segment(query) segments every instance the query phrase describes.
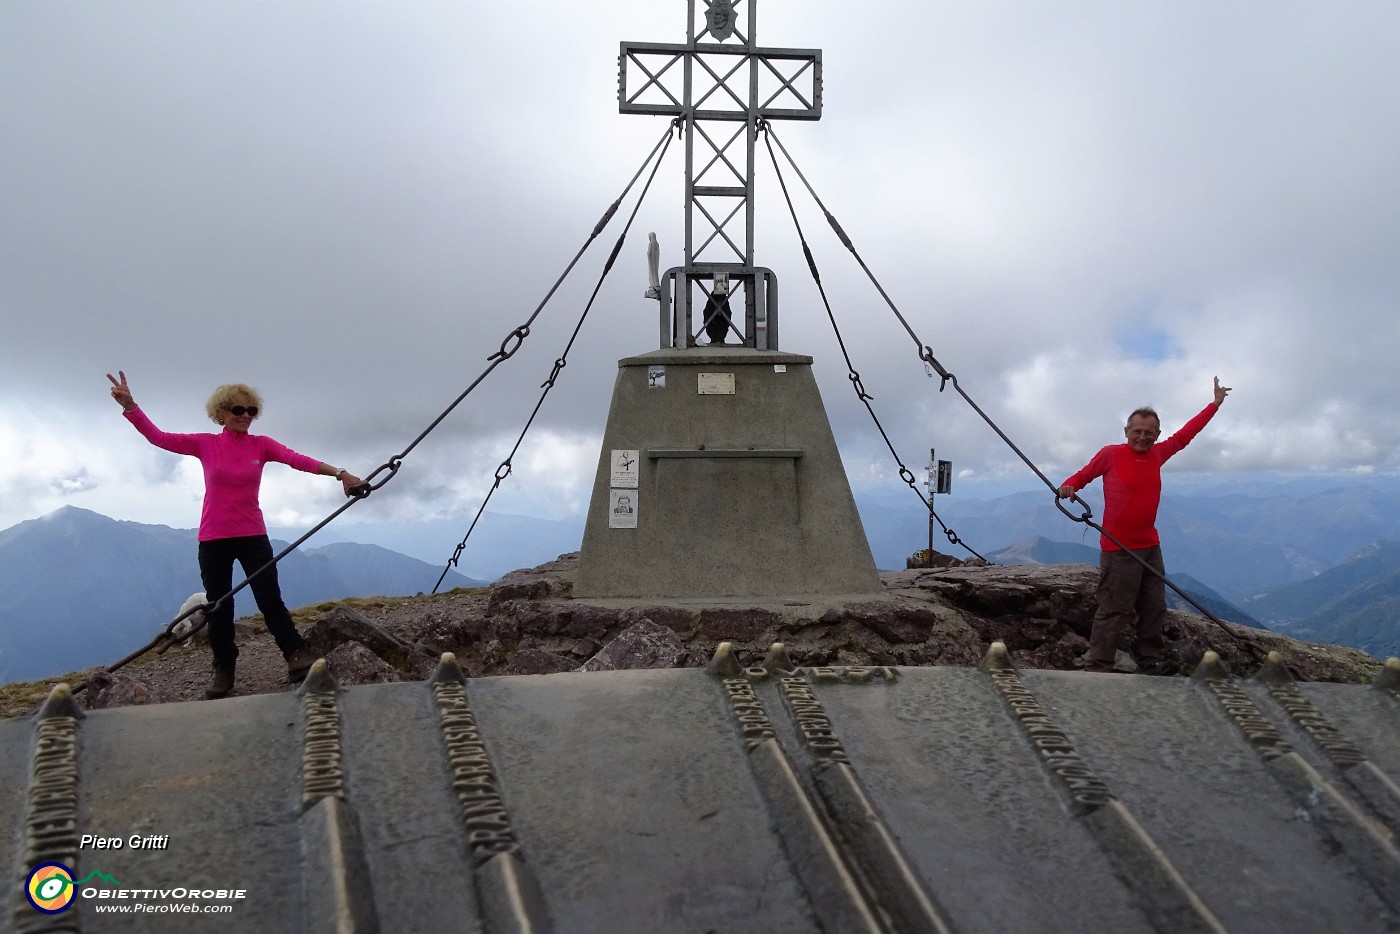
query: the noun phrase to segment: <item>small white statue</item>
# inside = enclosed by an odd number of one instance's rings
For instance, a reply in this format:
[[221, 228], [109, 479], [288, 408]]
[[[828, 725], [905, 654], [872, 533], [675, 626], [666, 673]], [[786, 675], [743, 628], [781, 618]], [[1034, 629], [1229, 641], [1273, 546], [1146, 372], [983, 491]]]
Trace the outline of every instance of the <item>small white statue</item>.
[[659, 257], [659, 246], [655, 232], [650, 232], [647, 251], [648, 275], [649, 286], [644, 294], [644, 298], [656, 299], [660, 298]]

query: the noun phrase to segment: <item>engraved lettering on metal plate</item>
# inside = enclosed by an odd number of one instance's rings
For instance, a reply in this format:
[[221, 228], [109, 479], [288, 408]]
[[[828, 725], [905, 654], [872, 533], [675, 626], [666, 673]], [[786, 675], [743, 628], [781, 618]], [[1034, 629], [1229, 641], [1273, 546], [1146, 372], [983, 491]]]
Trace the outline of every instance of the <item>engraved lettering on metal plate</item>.
[[1292, 687], [1271, 684], [1266, 687], [1293, 721], [1309, 735], [1337, 767], [1344, 771], [1366, 760], [1365, 754], [1343, 736], [1305, 696]]
[[992, 671], [988, 674], [1038, 755], [1040, 760], [1070, 799], [1072, 808], [1079, 814], [1088, 814], [1115, 799], [1108, 787], [1078, 754], [1069, 738], [1051, 719], [1014, 671]]
[[343, 757], [340, 720], [337, 697], [333, 692], [308, 691], [303, 697], [303, 708], [305, 727], [303, 739], [302, 784], [302, 808], [307, 809], [323, 798], [330, 797], [345, 800]]
[[476, 868], [496, 854], [519, 852], [520, 846], [514, 835], [487, 748], [482, 740], [463, 686], [456, 682], [440, 682], [433, 685], [433, 694], [439, 710], [448, 759], [466, 833], [472, 865]]
[[879, 666], [867, 667], [863, 666], [841, 667], [822, 666], [804, 669], [816, 683], [830, 682], [864, 684], [882, 680], [888, 683], [892, 683], [898, 679], [898, 669], [888, 666]]
[[24, 870], [43, 862], [60, 862], [75, 870], [78, 852], [77, 721], [73, 716], [52, 716], [44, 719], [37, 725], [24, 831]]
[[732, 711], [739, 724], [746, 752], [750, 752], [769, 739], [774, 739], [776, 735], [760, 699], [757, 696], [748, 680], [744, 678], [725, 678], [722, 683]]
[[1213, 679], [1205, 682], [1218, 699], [1227, 714], [1236, 724], [1251, 747], [1255, 749], [1266, 762], [1280, 757], [1294, 751], [1292, 747], [1242, 690], [1224, 679]]
[[836, 762], [850, 762], [828, 716], [803, 676], [790, 676], [780, 679], [781, 691], [807, 748], [815, 759]]

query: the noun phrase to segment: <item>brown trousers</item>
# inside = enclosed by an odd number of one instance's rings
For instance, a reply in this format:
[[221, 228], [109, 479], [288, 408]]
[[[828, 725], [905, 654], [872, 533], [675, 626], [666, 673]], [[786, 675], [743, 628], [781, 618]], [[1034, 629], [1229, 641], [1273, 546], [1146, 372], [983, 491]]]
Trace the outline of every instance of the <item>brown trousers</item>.
[[[1101, 551], [1100, 573], [1096, 591], [1097, 609], [1093, 624], [1085, 670], [1103, 672], [1112, 671], [1116, 650], [1123, 649], [1134, 655], [1139, 664], [1148, 664], [1162, 659], [1166, 653], [1163, 632], [1166, 610], [1164, 575], [1165, 571], [1160, 546], [1132, 551]], [[1159, 573], [1154, 575], [1144, 567], [1142, 561]]]

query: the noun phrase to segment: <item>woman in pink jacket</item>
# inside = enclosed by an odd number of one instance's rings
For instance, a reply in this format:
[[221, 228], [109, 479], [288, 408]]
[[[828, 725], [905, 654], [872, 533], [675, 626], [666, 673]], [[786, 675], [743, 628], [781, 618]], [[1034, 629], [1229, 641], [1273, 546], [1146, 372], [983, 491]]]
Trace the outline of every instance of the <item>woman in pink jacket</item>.
[[[157, 428], [135, 402], [123, 371], [117, 379], [108, 374], [112, 396], [122, 407], [125, 417], [152, 444], [174, 453], [198, 457], [204, 470], [205, 492], [198, 534], [198, 561], [207, 600], [216, 601], [232, 589], [233, 562], [238, 561], [247, 576], [271, 562], [273, 553], [258, 500], [262, 469], [267, 462], [276, 461], [306, 472], [339, 478], [347, 495], [363, 481], [348, 471], [300, 454], [269, 438], [248, 432], [263, 406], [258, 392], [245, 384], [220, 385], [206, 403], [206, 415], [223, 429], [217, 433], [168, 433]], [[281, 595], [275, 564], [250, 580], [253, 597], [287, 663], [289, 680], [302, 681], [314, 658], [297, 631]], [[214, 672], [206, 697], [225, 697], [233, 688], [238, 650], [234, 637], [234, 601], [228, 600], [206, 618]]]

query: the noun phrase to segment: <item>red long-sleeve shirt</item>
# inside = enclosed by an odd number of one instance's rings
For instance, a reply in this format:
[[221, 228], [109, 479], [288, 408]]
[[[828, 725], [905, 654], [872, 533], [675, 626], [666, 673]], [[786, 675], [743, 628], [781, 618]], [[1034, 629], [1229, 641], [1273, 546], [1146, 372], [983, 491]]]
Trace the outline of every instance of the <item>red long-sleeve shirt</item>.
[[[1103, 529], [1132, 551], [1157, 546], [1160, 541], [1155, 525], [1161, 495], [1161, 467], [1169, 459], [1188, 445], [1218, 411], [1218, 404], [1210, 403], [1180, 429], [1164, 441], [1156, 443], [1148, 452], [1139, 454], [1128, 444], [1109, 445], [1101, 449], [1087, 465], [1064, 481], [1077, 492], [1102, 475], [1105, 499]], [[1107, 551], [1121, 550], [1108, 536], [1101, 536], [1101, 549]]]
[[276, 461], [309, 473], [318, 473], [321, 462], [292, 450], [269, 437], [223, 430], [219, 433], [180, 434], [161, 431], [138, 407], [124, 412], [126, 418], [150, 443], [173, 453], [195, 456], [201, 461], [205, 482], [205, 493], [197, 537], [199, 541], [266, 534], [266, 525], [258, 503], [262, 469], [267, 461]]

